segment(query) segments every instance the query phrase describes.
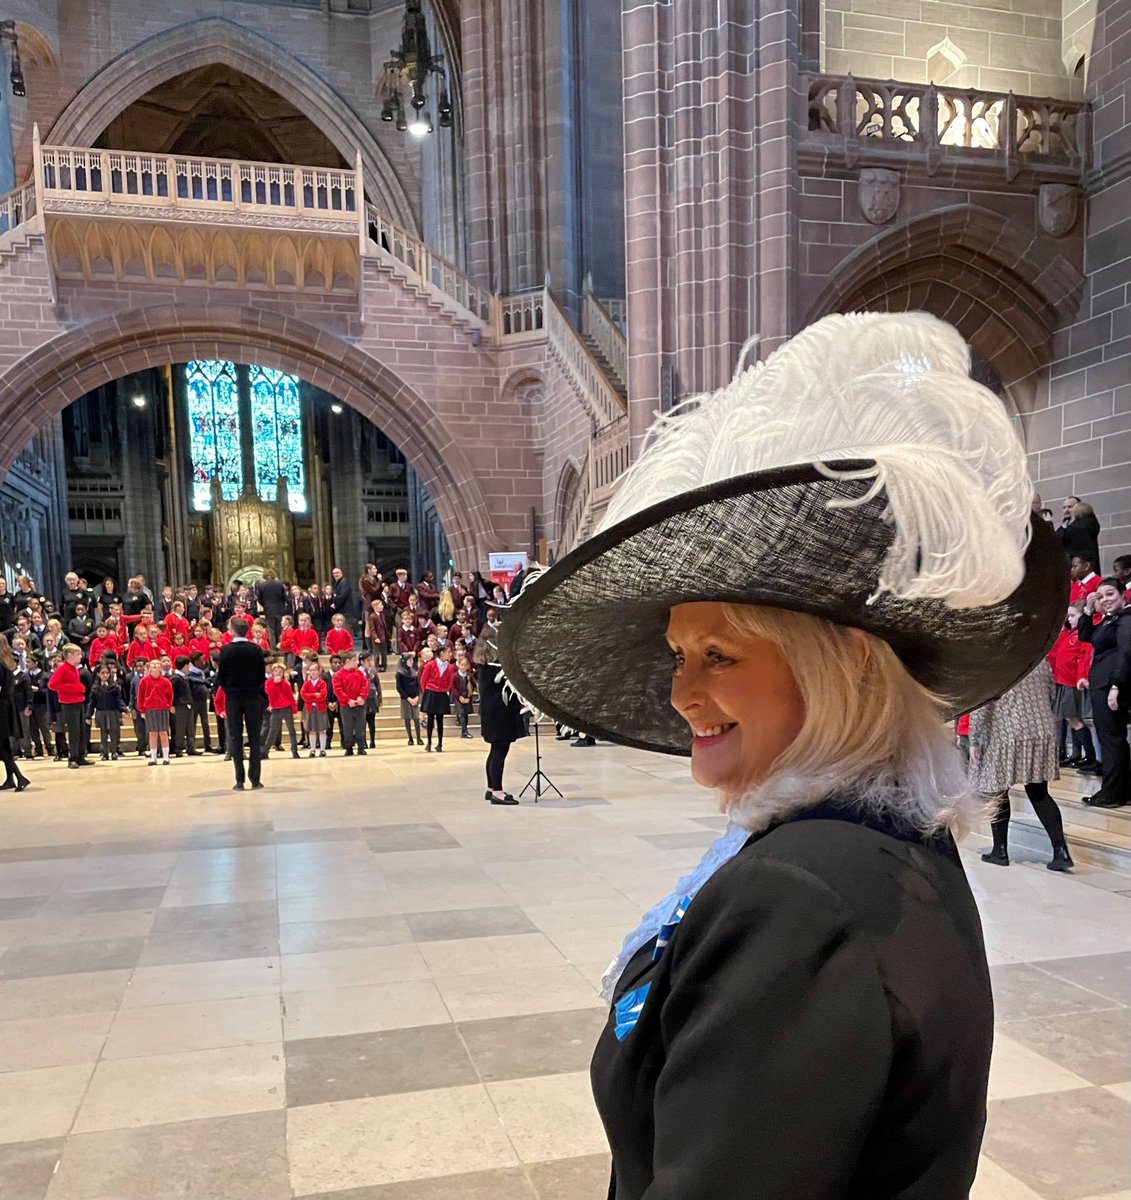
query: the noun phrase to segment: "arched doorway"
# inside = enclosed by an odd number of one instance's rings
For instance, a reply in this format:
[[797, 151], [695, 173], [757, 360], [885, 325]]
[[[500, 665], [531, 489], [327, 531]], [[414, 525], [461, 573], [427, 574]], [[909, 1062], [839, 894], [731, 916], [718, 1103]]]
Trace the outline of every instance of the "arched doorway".
[[420, 394], [384, 364], [351, 343], [293, 317], [278, 316], [261, 310], [204, 303], [135, 309], [62, 333], [0, 377], [0, 426], [8, 431], [0, 450], [0, 472], [6, 472], [32, 436], [73, 401], [109, 381], [150, 369], [201, 359], [254, 363], [295, 375], [378, 426], [404, 454], [435, 506], [456, 562], [477, 564], [496, 543], [490, 514], [474, 472], [458, 443], [453, 442], [442, 418]]
[[1044, 369], [1051, 360], [1053, 332], [1073, 316], [1084, 280], [1079, 271], [1046, 240], [1024, 231], [998, 214], [968, 205], [943, 209], [883, 233], [848, 256], [806, 316], [806, 324], [829, 312], [867, 310], [899, 312], [925, 310], [953, 324], [969, 342], [977, 358], [992, 368], [1011, 407], [1023, 418], [1040, 403]]

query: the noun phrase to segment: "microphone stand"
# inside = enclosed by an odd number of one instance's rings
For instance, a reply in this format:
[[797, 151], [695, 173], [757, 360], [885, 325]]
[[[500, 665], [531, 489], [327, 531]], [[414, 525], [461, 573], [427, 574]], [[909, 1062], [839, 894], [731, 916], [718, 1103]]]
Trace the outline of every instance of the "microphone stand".
[[565, 798], [559, 789], [555, 786], [541, 767], [541, 758], [539, 732], [539, 725], [536, 721], [533, 726], [534, 731], [536, 760], [534, 773], [519, 793], [520, 799], [529, 788], [533, 788], [535, 803], [538, 803], [541, 796], [548, 791], [553, 791], [560, 798]]

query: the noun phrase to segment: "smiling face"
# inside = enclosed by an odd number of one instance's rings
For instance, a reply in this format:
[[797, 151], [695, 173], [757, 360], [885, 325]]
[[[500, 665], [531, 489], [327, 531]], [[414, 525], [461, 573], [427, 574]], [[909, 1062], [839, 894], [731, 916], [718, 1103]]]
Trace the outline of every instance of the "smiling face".
[[1102, 613], [1108, 615], [1118, 612], [1124, 608], [1126, 599], [1126, 594], [1110, 584], [1101, 584], [1096, 593], [1097, 601], [1097, 606]]
[[772, 641], [743, 634], [729, 624], [721, 602], [694, 602], [671, 608], [666, 636], [673, 653], [672, 705], [693, 731], [691, 773], [698, 783], [733, 797], [765, 778], [773, 761], [795, 740], [804, 720], [804, 701], [781, 650]]

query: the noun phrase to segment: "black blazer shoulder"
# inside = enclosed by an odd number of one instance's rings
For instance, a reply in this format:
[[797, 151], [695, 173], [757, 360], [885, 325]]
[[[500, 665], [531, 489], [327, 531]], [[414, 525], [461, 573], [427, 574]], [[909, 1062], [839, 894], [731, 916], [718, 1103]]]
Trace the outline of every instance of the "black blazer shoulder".
[[226, 696], [263, 691], [266, 673], [265, 657], [259, 646], [247, 641], [233, 641], [221, 649], [217, 671], [216, 685], [224, 690]]
[[[656, 961], [652, 942], [641, 949], [627, 968], [592, 1064], [593, 1091], [613, 1150], [617, 1200], [764, 1197], [961, 1200], [973, 1182], [984, 1119], [992, 1029], [992, 1002], [978, 915], [954, 845], [907, 839], [843, 818], [809, 815], [756, 837], [701, 888]], [[635, 1023], [626, 1028], [626, 1010], [638, 1005]]]

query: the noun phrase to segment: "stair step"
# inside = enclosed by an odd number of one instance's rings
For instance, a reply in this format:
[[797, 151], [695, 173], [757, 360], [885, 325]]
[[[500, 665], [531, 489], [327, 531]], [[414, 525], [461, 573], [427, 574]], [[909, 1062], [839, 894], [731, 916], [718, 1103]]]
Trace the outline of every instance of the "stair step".
[[[1081, 801], [1082, 797], [1093, 793], [1099, 786], [1098, 778], [1078, 775], [1075, 771], [1065, 771], [1060, 780], [1050, 782], [1050, 791], [1060, 807], [1066, 835], [1073, 858], [1081, 863], [1131, 875], [1131, 808], [1102, 809], [1085, 806]], [[1049, 852], [1048, 838], [1027, 800], [1023, 789], [1012, 789], [1011, 794], [1012, 816], [1010, 826], [1010, 841], [1019, 847], [1039, 853]]]

